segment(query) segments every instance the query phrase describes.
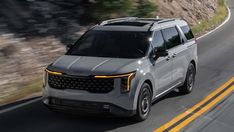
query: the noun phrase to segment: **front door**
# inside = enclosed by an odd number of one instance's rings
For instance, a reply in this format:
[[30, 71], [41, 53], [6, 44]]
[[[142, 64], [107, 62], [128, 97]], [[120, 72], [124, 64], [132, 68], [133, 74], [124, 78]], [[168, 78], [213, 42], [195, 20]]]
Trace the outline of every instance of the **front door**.
[[[154, 73], [155, 83], [157, 94], [158, 95], [168, 89], [172, 83], [172, 61], [170, 57], [168, 56], [164, 57], [161, 57], [156, 60], [154, 66]], [[165, 42], [162, 35], [161, 31], [155, 31], [153, 36], [153, 40], [152, 42], [153, 48], [166, 48], [165, 46]]]

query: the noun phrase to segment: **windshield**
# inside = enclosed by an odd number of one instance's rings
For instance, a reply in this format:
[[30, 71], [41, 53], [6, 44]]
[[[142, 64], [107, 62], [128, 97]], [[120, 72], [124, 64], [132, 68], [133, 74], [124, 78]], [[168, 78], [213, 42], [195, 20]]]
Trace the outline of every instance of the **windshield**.
[[93, 30], [88, 32], [78, 40], [75, 44], [67, 53], [67, 55], [87, 56], [100, 57], [121, 58], [140, 58], [145, 56], [149, 46], [149, 38], [150, 33], [149, 32], [117, 31], [95, 31]]

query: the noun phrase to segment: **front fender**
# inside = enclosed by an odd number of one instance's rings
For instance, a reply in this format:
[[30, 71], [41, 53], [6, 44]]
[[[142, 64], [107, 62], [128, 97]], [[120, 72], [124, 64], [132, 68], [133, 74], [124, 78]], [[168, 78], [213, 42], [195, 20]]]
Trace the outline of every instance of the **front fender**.
[[140, 79], [136, 89], [134, 97], [134, 100], [133, 107], [135, 111], [137, 109], [137, 105], [139, 93], [143, 84], [146, 80], [149, 80], [150, 81], [152, 85], [153, 95], [154, 96], [156, 92], [154, 88], [155, 88], [155, 84], [153, 80], [154, 80], [152, 75], [148, 73], [149, 74], [143, 75], [142, 74], [141, 81]]

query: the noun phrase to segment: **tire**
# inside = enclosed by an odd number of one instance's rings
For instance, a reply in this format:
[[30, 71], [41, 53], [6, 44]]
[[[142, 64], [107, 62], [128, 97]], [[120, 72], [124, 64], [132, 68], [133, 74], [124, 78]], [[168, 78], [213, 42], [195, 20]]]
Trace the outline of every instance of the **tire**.
[[195, 66], [191, 63], [190, 63], [188, 68], [185, 81], [183, 85], [184, 86], [179, 87], [179, 92], [182, 94], [188, 94], [192, 92], [194, 86], [195, 78], [195, 74], [196, 74], [195, 70]]
[[150, 113], [152, 98], [152, 94], [150, 85], [146, 83], [144, 83], [141, 88], [138, 98], [137, 109], [135, 117], [134, 115], [134, 120], [137, 121], [143, 121], [148, 118], [148, 117]]

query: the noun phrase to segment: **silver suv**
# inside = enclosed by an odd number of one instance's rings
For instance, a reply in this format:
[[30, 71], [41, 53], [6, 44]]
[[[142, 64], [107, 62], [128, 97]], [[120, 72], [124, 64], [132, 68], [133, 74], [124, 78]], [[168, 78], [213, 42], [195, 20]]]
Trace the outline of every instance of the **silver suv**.
[[73, 45], [69, 45], [67, 53], [59, 58], [46, 68], [44, 80], [43, 103], [53, 110], [57, 110], [65, 112], [106, 113], [110, 113], [121, 116], [132, 116], [139, 121], [145, 120], [149, 115], [152, 102], [173, 90], [177, 88], [181, 93], [186, 94], [191, 92], [193, 88], [197, 66], [197, 45], [192, 32], [186, 21], [179, 19], [165, 19], [143, 18], [128, 17], [109, 20], [103, 22], [99, 25], [93, 27], [89, 30]]

